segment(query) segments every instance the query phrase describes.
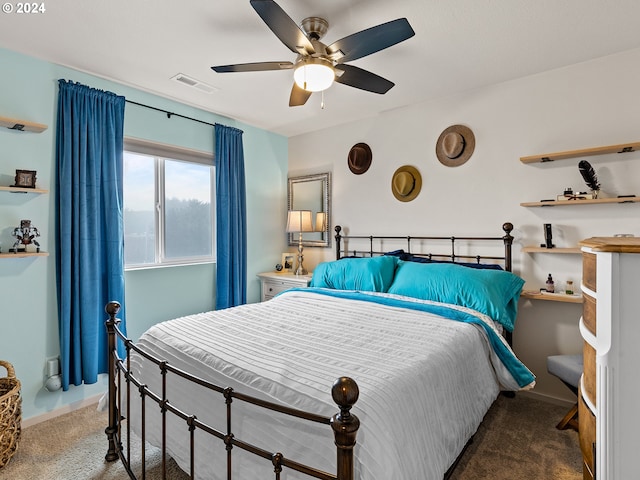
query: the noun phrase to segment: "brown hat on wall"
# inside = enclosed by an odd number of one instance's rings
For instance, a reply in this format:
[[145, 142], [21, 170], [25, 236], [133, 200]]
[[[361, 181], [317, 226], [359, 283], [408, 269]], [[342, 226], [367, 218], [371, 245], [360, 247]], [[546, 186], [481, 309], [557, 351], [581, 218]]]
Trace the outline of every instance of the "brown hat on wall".
[[436, 145], [436, 154], [440, 162], [445, 165], [451, 167], [459, 166], [465, 163], [472, 155], [475, 147], [475, 138], [473, 133], [468, 127], [461, 125], [454, 125], [445, 129], [438, 138]]
[[409, 165], [405, 165], [397, 169], [393, 175], [391, 183], [392, 192], [395, 198], [403, 202], [409, 202], [416, 198], [421, 189], [422, 181], [420, 172], [414, 167]]
[[372, 152], [370, 147], [365, 143], [356, 143], [350, 150], [348, 156], [348, 165], [351, 172], [357, 175], [365, 173], [370, 167], [372, 159]]

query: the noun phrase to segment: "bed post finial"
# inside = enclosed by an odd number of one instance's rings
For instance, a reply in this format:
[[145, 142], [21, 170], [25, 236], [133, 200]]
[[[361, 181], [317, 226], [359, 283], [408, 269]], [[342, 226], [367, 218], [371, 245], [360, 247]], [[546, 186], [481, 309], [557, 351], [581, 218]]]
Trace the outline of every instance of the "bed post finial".
[[358, 418], [350, 413], [350, 409], [357, 401], [359, 394], [359, 390], [356, 382], [352, 379], [348, 377], [341, 377], [334, 382], [332, 389], [332, 397], [334, 401], [340, 408], [340, 412], [335, 415], [331, 418], [331, 425], [334, 432], [335, 442], [337, 449], [337, 480], [353, 480], [354, 476], [353, 465], [353, 449], [356, 443], [356, 436], [360, 423]]
[[505, 270], [512, 272], [512, 246], [514, 238], [511, 234], [514, 228], [512, 222], [505, 222], [502, 227], [502, 228], [505, 233], [503, 239], [505, 250]]
[[335, 237], [334, 237], [336, 241], [336, 260], [339, 260], [341, 257], [341, 233], [342, 227], [339, 225], [335, 225], [334, 229], [336, 233]]
[[118, 431], [118, 413], [116, 403], [117, 388], [115, 374], [115, 368], [113, 354], [116, 350], [116, 325], [121, 322], [116, 316], [120, 310], [121, 304], [115, 301], [111, 301], [105, 306], [105, 310], [108, 314], [109, 318], [105, 323], [107, 329], [108, 343], [108, 398], [109, 402], [108, 409], [109, 409], [108, 426], [105, 430], [109, 443], [108, 451], [105, 457], [106, 461], [114, 461], [118, 459], [118, 450], [116, 447], [116, 435]]

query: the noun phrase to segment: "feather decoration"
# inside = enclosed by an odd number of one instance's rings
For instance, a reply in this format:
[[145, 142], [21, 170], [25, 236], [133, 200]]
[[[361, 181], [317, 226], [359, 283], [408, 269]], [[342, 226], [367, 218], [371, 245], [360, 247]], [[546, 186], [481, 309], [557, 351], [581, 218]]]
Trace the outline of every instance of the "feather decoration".
[[589, 162], [585, 160], [581, 160], [578, 165], [581, 174], [587, 185], [591, 190], [598, 191], [600, 187], [595, 171]]

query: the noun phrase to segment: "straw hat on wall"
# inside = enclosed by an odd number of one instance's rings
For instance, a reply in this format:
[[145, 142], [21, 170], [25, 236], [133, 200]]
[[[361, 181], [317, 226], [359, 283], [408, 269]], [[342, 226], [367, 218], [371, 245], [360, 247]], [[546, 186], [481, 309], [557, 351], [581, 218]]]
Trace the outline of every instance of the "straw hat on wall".
[[472, 131], [468, 127], [461, 125], [454, 125], [445, 129], [438, 138], [436, 145], [436, 154], [440, 162], [445, 165], [451, 167], [456, 167], [465, 163], [472, 156], [475, 146], [475, 137]]
[[421, 189], [422, 181], [420, 172], [414, 167], [409, 165], [406, 165], [399, 168], [394, 172], [391, 183], [392, 192], [395, 198], [403, 202], [409, 202], [416, 198]]

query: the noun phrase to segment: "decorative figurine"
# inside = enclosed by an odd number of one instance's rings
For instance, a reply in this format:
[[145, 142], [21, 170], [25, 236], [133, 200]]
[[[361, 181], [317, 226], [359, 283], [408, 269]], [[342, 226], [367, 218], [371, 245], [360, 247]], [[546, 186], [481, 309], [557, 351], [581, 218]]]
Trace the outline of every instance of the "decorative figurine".
[[25, 252], [27, 245], [32, 244], [36, 245], [36, 252], [40, 253], [40, 245], [35, 238], [41, 235], [36, 227], [31, 225], [31, 220], [21, 220], [20, 227], [16, 227], [12, 233], [17, 239], [13, 246], [9, 251], [15, 253], [21, 251]]

